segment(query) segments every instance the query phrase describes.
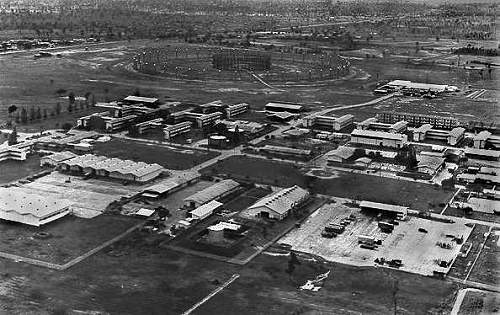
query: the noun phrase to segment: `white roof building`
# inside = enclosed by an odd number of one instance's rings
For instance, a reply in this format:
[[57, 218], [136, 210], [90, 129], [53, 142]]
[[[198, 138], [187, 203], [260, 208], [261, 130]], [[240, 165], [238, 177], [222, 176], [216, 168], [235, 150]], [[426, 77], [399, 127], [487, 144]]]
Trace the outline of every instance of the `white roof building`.
[[223, 204], [215, 200], [214, 200], [202, 205], [190, 212], [191, 217], [195, 219], [202, 220], [211, 215], [216, 210], [222, 206]]
[[227, 179], [214, 184], [184, 199], [185, 205], [197, 207], [206, 203], [223, 197], [229, 194], [239, 187], [239, 183], [231, 179]]
[[285, 218], [293, 208], [304, 202], [309, 196], [309, 192], [296, 185], [289, 188], [282, 189], [260, 199], [253, 205], [249, 207], [247, 211], [251, 215], [281, 220]]
[[25, 192], [25, 190], [21, 188], [9, 187], [11, 188], [0, 188], [0, 219], [17, 222], [34, 226], [40, 226], [53, 221], [67, 215], [70, 211], [70, 202], [66, 200], [56, 200]]
[[47, 165], [51, 166], [55, 166], [64, 161], [73, 158], [77, 156], [77, 154], [75, 154], [69, 151], [61, 151], [63, 152], [58, 152], [53, 154], [41, 157], [40, 161], [40, 165], [42, 166]]
[[90, 154], [86, 154], [61, 162], [59, 167], [63, 170], [67, 170], [94, 173], [100, 176], [108, 176], [113, 178], [136, 181], [139, 182], [146, 182], [160, 175], [164, 171], [163, 167], [157, 164], [149, 164], [142, 162], [137, 162], [129, 160], [123, 160], [116, 158], [110, 158], [103, 156], [98, 156]]

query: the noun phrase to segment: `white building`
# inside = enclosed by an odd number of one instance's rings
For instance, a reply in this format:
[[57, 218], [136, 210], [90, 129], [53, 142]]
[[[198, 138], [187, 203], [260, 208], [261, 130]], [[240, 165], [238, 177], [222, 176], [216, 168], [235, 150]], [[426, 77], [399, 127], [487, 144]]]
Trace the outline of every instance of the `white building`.
[[173, 125], [169, 125], [164, 128], [163, 129], [164, 137], [167, 141], [181, 134], [188, 133], [190, 132], [192, 123], [193, 122], [187, 121], [183, 122], [181, 122]]
[[27, 148], [20, 148], [12, 146], [8, 146], [0, 149], [0, 162], [6, 160], [17, 160], [22, 161], [26, 160], [27, 156], [28, 150]]
[[464, 137], [465, 133], [465, 129], [461, 127], [456, 127], [451, 130], [433, 129], [432, 124], [425, 124], [413, 130], [413, 141], [417, 142], [421, 142], [427, 139], [438, 140], [447, 142], [448, 145], [457, 145]]
[[0, 219], [17, 222], [34, 226], [40, 226], [48, 223], [67, 215], [70, 211], [70, 203], [65, 200], [55, 200], [52, 198], [43, 197], [39, 195], [28, 193], [23, 188], [12, 187], [7, 188], [0, 188]]
[[230, 119], [235, 116], [239, 115], [245, 112], [249, 109], [249, 105], [246, 103], [241, 103], [239, 104], [229, 105], [225, 110], [227, 118]]
[[499, 148], [500, 146], [500, 136], [492, 135], [491, 132], [484, 130], [479, 133], [473, 137], [474, 144], [474, 148], [479, 149], [484, 149], [487, 143], [491, 143], [495, 148]]
[[64, 152], [59, 152], [41, 157], [40, 162], [40, 166], [47, 166], [54, 167], [66, 160], [76, 157], [77, 155], [69, 151], [62, 151]]
[[289, 188], [286, 188], [275, 192], [259, 200], [253, 205], [248, 208], [248, 213], [253, 216], [267, 218], [282, 220], [287, 217], [290, 211], [303, 203], [308, 199], [309, 195], [308, 191], [296, 185]]
[[215, 200], [213, 200], [209, 202], [202, 205], [198, 207], [192, 211], [190, 213], [191, 218], [198, 220], [202, 220], [213, 214], [216, 210], [220, 208], [223, 204]]
[[184, 117], [188, 119], [189, 120], [194, 121], [197, 127], [199, 128], [203, 128], [210, 125], [214, 124], [216, 121], [220, 119], [222, 115], [220, 112], [216, 112], [207, 114], [190, 112], [186, 112], [188, 113], [184, 113]]
[[163, 167], [157, 164], [149, 164], [142, 162], [137, 162], [129, 160], [123, 160], [115, 158], [110, 158], [103, 156], [98, 156], [90, 154], [86, 154], [61, 162], [59, 165], [59, 169], [63, 171], [70, 171], [82, 174], [94, 174], [98, 176], [107, 177], [124, 180], [139, 182], [144, 183], [157, 177], [164, 171]]
[[404, 146], [407, 142], [407, 136], [403, 134], [399, 134], [387, 132], [376, 131], [356, 129], [351, 133], [351, 138], [350, 142], [355, 144], [359, 144], [377, 146], [389, 147], [396, 148], [400, 148]]
[[240, 186], [238, 182], [230, 179], [226, 179], [228, 180], [223, 180], [212, 185], [184, 199], [184, 205], [192, 207], [198, 207], [208, 202], [222, 198], [228, 195], [236, 190]]
[[339, 146], [337, 149], [330, 151], [326, 154], [327, 160], [328, 162], [341, 163], [347, 162], [354, 154], [356, 148], [352, 147], [343, 146]]
[[326, 115], [313, 115], [303, 118], [304, 126], [309, 128], [314, 126], [328, 128], [335, 131], [339, 131], [344, 128], [351, 126], [354, 122], [354, 116], [349, 114], [344, 115], [340, 117], [337, 117], [325, 114]]
[[138, 134], [142, 134], [150, 130], [157, 128], [161, 126], [163, 121], [163, 118], [156, 118], [158, 119], [154, 119], [139, 123], [134, 126], [135, 127]]

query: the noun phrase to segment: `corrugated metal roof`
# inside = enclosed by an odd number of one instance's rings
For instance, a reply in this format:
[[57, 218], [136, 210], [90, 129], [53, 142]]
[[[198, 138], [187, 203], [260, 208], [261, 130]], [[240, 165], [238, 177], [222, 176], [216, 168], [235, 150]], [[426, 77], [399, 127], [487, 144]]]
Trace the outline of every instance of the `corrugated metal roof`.
[[212, 201], [202, 205], [192, 211], [191, 210], [191, 215], [194, 216], [200, 217], [204, 217], [213, 213], [213, 211], [223, 205], [223, 204], [217, 201], [213, 200]]
[[253, 205], [248, 208], [251, 209], [262, 207], [266, 207], [275, 212], [282, 215], [289, 211], [295, 204], [299, 202], [305, 198], [309, 195], [308, 191], [296, 185], [289, 188], [286, 188], [273, 193], [263, 198], [258, 201]]
[[12, 187], [7, 188], [0, 188], [0, 219], [1, 217], [1, 212], [15, 212], [21, 215], [29, 215], [41, 219], [55, 213], [59, 212], [63, 209], [72, 205], [69, 201], [61, 199], [48, 198], [36, 194], [28, 193], [22, 188]]
[[190, 201], [195, 202], [199, 204], [203, 204], [215, 199], [224, 194], [238, 187], [239, 183], [231, 179], [227, 179], [219, 182], [200, 191], [184, 199], [186, 201]]
[[386, 132], [376, 131], [367, 130], [355, 129], [351, 134], [351, 136], [370, 137], [384, 139], [389, 139], [394, 140], [403, 141], [407, 138], [406, 137], [405, 135]]

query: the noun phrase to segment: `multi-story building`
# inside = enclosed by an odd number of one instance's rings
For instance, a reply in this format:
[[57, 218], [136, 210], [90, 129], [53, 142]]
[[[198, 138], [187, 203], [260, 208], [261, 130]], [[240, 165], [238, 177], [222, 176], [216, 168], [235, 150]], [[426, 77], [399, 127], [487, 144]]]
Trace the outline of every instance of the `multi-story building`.
[[396, 133], [404, 133], [407, 129], [408, 123], [405, 121], [399, 121], [392, 123], [386, 123], [378, 121], [378, 119], [374, 117], [365, 120], [357, 124], [357, 128], [363, 130], [370, 130], [387, 132]]
[[239, 104], [229, 105], [226, 109], [225, 107], [226, 116], [229, 120], [230, 119], [235, 116], [239, 115], [245, 112], [249, 109], [249, 105], [246, 103], [241, 103]]
[[133, 128], [138, 135], [142, 134], [148, 131], [156, 128], [160, 128], [162, 126], [163, 118], [158, 118], [154, 119], [139, 123], [134, 125]]
[[213, 124], [218, 120], [220, 119], [222, 115], [220, 112], [216, 112], [208, 114], [189, 112], [188, 112], [184, 114], [184, 116], [187, 120], [192, 121], [195, 123], [198, 128], [203, 128]]
[[474, 146], [474, 148], [479, 149], [483, 149], [485, 148], [487, 144], [491, 144], [493, 147], [498, 148], [500, 147], [500, 137], [495, 135], [492, 135], [491, 132], [484, 130], [473, 136]]
[[408, 122], [409, 126], [419, 127], [425, 124], [430, 124], [433, 128], [444, 129], [451, 129], [456, 127], [459, 125], [459, 121], [455, 118], [446, 116], [441, 116], [421, 114], [416, 113], [396, 112], [382, 112], [377, 114], [377, 120], [384, 123], [390, 123], [392, 124], [402, 120]]
[[176, 136], [184, 133], [188, 133], [191, 129], [192, 122], [188, 121], [184, 122], [183, 122], [172, 125], [169, 125], [164, 128], [163, 127], [164, 137], [167, 140], [169, 140]]
[[0, 149], [0, 162], [6, 160], [17, 160], [21, 161], [26, 160], [28, 151], [26, 148], [21, 148], [10, 146]]
[[413, 141], [418, 142], [424, 141], [424, 140], [428, 139], [444, 141], [449, 145], [457, 145], [464, 137], [465, 129], [461, 127], [456, 127], [451, 130], [433, 129], [431, 124], [426, 124], [421, 126], [413, 131]]
[[407, 142], [407, 136], [403, 134], [391, 133], [392, 132], [373, 131], [369, 130], [355, 129], [351, 134], [351, 138], [350, 142], [355, 144], [359, 144], [377, 146], [389, 147], [396, 148], [400, 148], [404, 146]]

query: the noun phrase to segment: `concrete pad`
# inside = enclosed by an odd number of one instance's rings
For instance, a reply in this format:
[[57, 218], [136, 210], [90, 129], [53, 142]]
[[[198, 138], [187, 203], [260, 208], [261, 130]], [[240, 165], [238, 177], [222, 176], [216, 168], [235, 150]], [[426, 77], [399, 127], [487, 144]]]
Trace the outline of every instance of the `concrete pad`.
[[[348, 207], [340, 203], [325, 205], [312, 214], [299, 228], [293, 230], [277, 242], [291, 245], [293, 250], [314, 254], [331, 261], [359, 266], [373, 266], [375, 258], [385, 258], [386, 260], [401, 259], [403, 264], [400, 269], [409, 272], [432, 276], [434, 270], [447, 273], [451, 265], [447, 268], [443, 268], [437, 265], [438, 260], [452, 261], [456, 258], [462, 245], [459, 245], [446, 235], [448, 234], [464, 238], [464, 244], [473, 229], [466, 226], [464, 221], [458, 218], [455, 223], [443, 223], [410, 216], [407, 221], [399, 222], [391, 234], [382, 233], [375, 218], [364, 215], [359, 209]], [[321, 237], [321, 233], [326, 225], [330, 223], [338, 223], [353, 213], [356, 217], [356, 221], [348, 225], [343, 233], [332, 239]], [[361, 248], [358, 243], [358, 235], [365, 235], [372, 236], [376, 239], [382, 240], [382, 244], [374, 250]], [[451, 249], [445, 249], [436, 245], [437, 241], [451, 244]], [[425, 228], [428, 233], [418, 232], [420, 227]]]

